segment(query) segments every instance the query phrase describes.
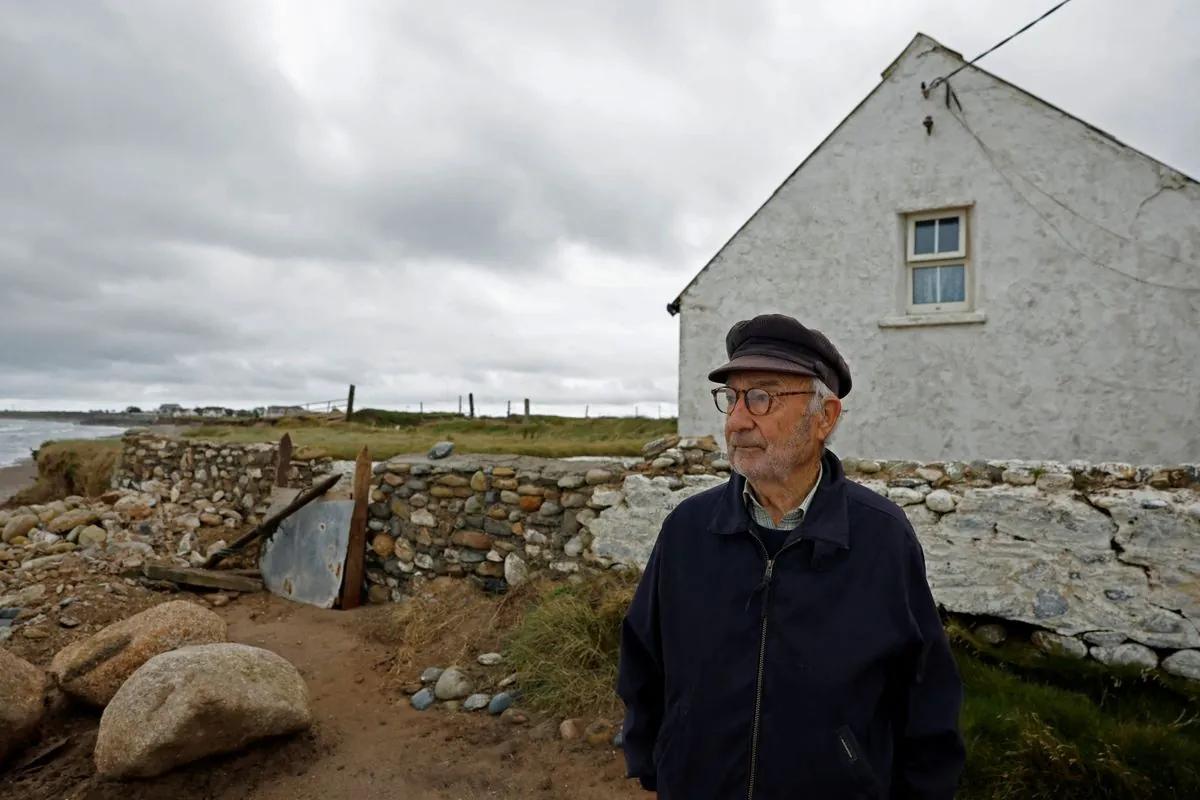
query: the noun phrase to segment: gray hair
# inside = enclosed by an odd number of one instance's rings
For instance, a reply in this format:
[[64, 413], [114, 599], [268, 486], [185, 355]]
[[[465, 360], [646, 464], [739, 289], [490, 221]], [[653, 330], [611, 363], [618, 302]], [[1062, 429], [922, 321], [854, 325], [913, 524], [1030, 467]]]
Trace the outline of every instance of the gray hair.
[[820, 413], [826, 399], [837, 396], [821, 379], [815, 377], [811, 379], [811, 388], [814, 393], [811, 399], [809, 409], [809, 413], [814, 414]]
[[[821, 413], [826, 399], [836, 397], [836, 393], [831, 390], [821, 379], [814, 377], [811, 380], [811, 387], [814, 393], [811, 398], [809, 408], [809, 415], [816, 415]], [[839, 417], [825, 442], [826, 447], [832, 441], [836, 432], [837, 428], [841, 421]]]

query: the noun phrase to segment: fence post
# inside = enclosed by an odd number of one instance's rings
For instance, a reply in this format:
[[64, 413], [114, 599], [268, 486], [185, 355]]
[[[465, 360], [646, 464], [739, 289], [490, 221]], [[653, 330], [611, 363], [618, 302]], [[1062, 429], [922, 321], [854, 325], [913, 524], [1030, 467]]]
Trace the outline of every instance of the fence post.
[[473, 393], [468, 393], [469, 413], [469, 417], [473, 419], [475, 417], [475, 413], [474, 398]]
[[371, 492], [372, 464], [367, 446], [363, 445], [356, 460], [352, 496], [353, 501], [346, 557], [344, 564], [341, 606], [344, 611], [360, 606], [365, 562], [369, 496]]
[[506, 409], [506, 419], [511, 418], [512, 414], [511, 409], [511, 400], [508, 399]]
[[352, 419], [354, 405], [355, 385], [351, 384], [349, 387], [349, 392], [347, 401], [346, 416], [346, 420], [348, 423]]
[[458, 415], [462, 417], [463, 407], [463, 399], [461, 393], [458, 397]]
[[524, 423], [527, 424], [529, 423], [530, 413], [530, 402], [529, 398], [524, 398]]

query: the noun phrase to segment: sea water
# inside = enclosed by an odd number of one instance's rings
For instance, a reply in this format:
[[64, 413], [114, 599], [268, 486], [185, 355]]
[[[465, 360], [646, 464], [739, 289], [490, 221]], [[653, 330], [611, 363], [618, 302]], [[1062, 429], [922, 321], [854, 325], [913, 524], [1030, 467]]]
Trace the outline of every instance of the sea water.
[[49, 440], [69, 440], [105, 438], [119, 436], [124, 432], [124, 428], [85, 425], [51, 420], [33, 420], [2, 418], [0, 422], [0, 468], [13, 465], [32, 459], [33, 451]]

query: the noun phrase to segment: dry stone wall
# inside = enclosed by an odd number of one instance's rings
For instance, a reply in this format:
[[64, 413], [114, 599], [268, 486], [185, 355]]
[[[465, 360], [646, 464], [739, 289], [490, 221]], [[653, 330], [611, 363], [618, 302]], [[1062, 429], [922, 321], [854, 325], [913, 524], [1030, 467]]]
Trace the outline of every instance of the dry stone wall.
[[[112, 488], [135, 490], [151, 496], [159, 502], [178, 505], [183, 516], [195, 518], [201, 524], [184, 527], [221, 526], [232, 528], [260, 522], [269, 506], [271, 488], [274, 483], [278, 446], [274, 444], [227, 444], [166, 437], [141, 429], [130, 429], [123, 438], [123, 456], [112, 481]], [[290, 485], [304, 487], [311, 485], [313, 478], [329, 472], [332, 466], [329, 458], [307, 461], [292, 460], [290, 467]]]
[[[676, 437], [648, 445], [649, 460], [633, 464], [616, 460], [563, 460], [458, 456], [432, 461], [422, 457], [399, 457], [376, 465], [371, 499], [367, 575], [372, 600], [401, 599], [410, 581], [445, 575], [474, 578], [495, 591], [519, 585], [542, 570], [560, 576], [607, 569], [622, 562], [594, 548], [591, 528], [605, 510], [623, 502], [629, 469], [658, 473], [671, 487], [682, 488], [684, 480], [702, 480], [726, 467], [712, 438], [681, 441]], [[657, 522], [648, 518], [643, 524], [657, 529]]]
[[[1019, 634], [1047, 652], [1119, 666], [1156, 667], [1200, 681], [1200, 464], [1160, 467], [1111, 463], [998, 461], [933, 463], [845, 460], [846, 476], [898, 503], [907, 514], [923, 545], [933, 596], [949, 612], [976, 620], [979, 633], [992, 641]], [[713, 439], [668, 437], [648, 444], [640, 460], [557, 460], [467, 455], [432, 460], [422, 456], [398, 457], [375, 465], [369, 509], [367, 567], [368, 595], [373, 602], [399, 601], [425, 580], [440, 576], [464, 577], [499, 592], [541, 573], [571, 579], [601, 570], [644, 567], [663, 519], [684, 499], [728, 480], [729, 465]], [[138, 435], [130, 436], [117, 486], [151, 492], [192, 511], [204, 505], [211, 523], [226, 515], [264, 512], [277, 452], [273, 445], [224, 446]], [[352, 463], [293, 462], [292, 485], [305, 485], [324, 472], [352, 473]]]
[[[1092, 658], [1109, 666], [1160, 667], [1176, 675], [1200, 681], [1200, 464], [1160, 467], [1113, 464], [1001, 461], [922, 464], [914, 462], [844, 461], [848, 477], [899, 504], [912, 522], [925, 552], [929, 582], [938, 603], [952, 613], [981, 619], [977, 629], [994, 644], [1021, 629], [1044, 651], [1075, 658]], [[675, 478], [634, 473], [623, 479], [620, 502], [613, 503], [588, 524], [593, 555], [617, 563], [644, 566], [663, 518], [684, 498], [721, 482], [724, 478], [690, 475]]]

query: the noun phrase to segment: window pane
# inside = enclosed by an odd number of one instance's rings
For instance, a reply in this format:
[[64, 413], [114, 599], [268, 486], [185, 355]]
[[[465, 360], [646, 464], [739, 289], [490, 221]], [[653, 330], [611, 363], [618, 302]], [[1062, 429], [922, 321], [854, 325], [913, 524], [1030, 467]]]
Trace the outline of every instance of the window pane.
[[938, 267], [939, 285], [939, 303], [965, 302], [965, 267], [960, 265]]
[[914, 254], [918, 255], [936, 253], [936, 232], [937, 220], [917, 221], [914, 226]]
[[938, 287], [938, 267], [913, 268], [913, 304], [937, 303]]
[[961, 265], [922, 267], [913, 269], [913, 304], [933, 304], [965, 302], [965, 267]]
[[958, 217], [951, 217], [938, 220], [937, 235], [937, 252], [941, 253], [950, 252], [956, 252], [959, 248], [959, 221]]

